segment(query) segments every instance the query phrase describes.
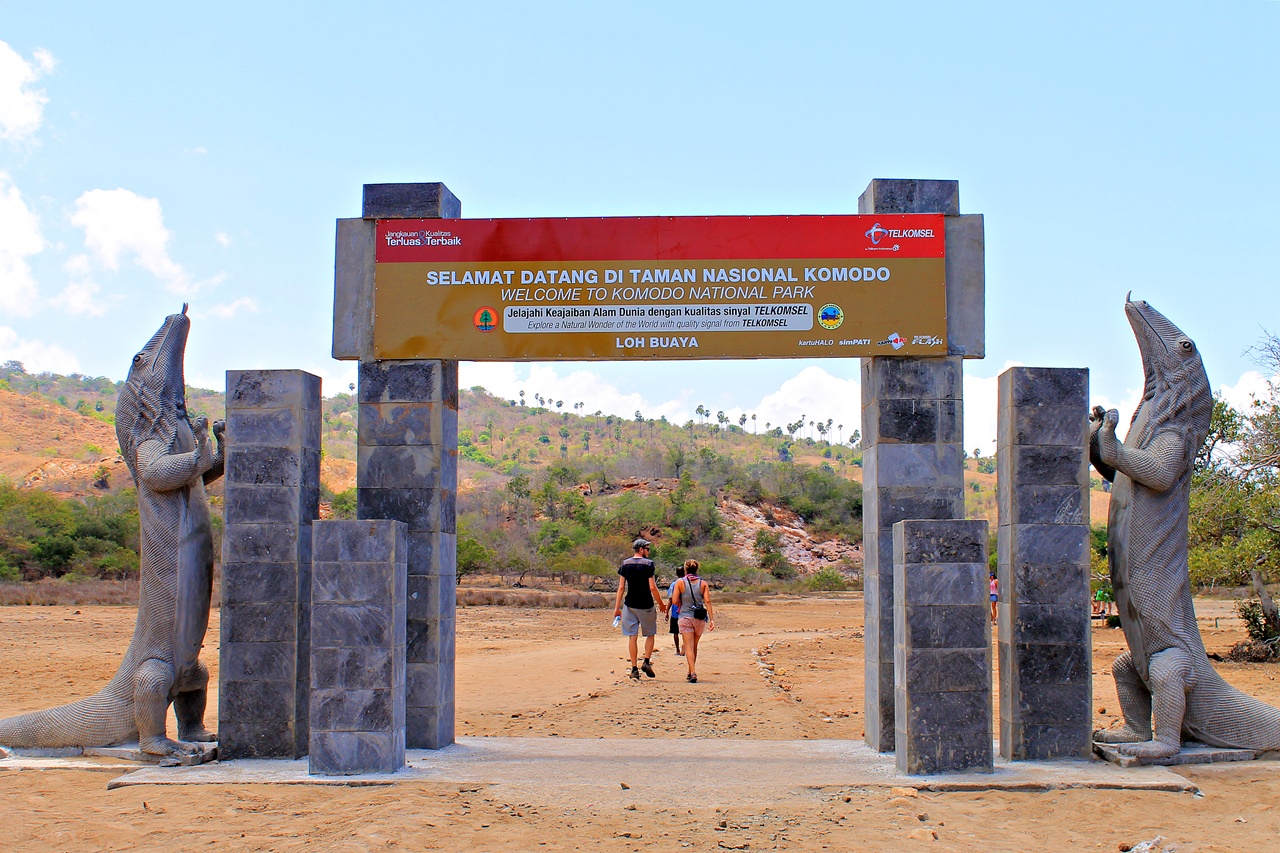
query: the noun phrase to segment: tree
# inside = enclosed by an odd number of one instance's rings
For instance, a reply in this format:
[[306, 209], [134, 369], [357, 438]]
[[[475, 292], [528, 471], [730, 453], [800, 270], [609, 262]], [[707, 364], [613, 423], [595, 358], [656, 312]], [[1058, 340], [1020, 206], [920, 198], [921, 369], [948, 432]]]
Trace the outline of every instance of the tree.
[[[1274, 380], [1267, 383], [1267, 390], [1242, 411], [1234, 410], [1220, 398], [1215, 399], [1209, 434], [1194, 460], [1191, 499], [1189, 557], [1192, 579], [1196, 584], [1241, 586], [1261, 583], [1261, 568], [1280, 547], [1280, 389]], [[1267, 331], [1260, 343], [1249, 349], [1256, 362], [1274, 377], [1280, 372], [1280, 340]]]

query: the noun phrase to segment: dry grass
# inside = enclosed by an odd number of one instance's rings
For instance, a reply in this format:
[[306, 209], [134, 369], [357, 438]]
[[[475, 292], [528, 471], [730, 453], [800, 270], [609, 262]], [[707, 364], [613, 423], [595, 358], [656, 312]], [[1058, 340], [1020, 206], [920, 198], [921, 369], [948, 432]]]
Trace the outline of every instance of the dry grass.
[[515, 589], [462, 587], [457, 590], [457, 602], [459, 606], [508, 606], [581, 609], [600, 609], [612, 607], [613, 595], [575, 590], [553, 591], [525, 588]]
[[35, 583], [10, 583], [0, 584], [0, 605], [74, 606], [91, 605], [121, 605], [136, 606], [138, 602], [139, 585], [137, 581], [86, 580], [76, 581], [46, 579]]

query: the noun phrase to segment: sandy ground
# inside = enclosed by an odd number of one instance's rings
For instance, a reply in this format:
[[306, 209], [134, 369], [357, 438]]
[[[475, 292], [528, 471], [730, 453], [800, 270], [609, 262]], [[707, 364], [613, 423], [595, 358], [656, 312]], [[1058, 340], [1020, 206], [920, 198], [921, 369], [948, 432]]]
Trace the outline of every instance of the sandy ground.
[[[715, 807], [656, 788], [512, 803], [483, 786], [419, 781], [385, 788], [258, 785], [105, 788], [117, 770], [0, 771], [0, 850], [232, 849], [237, 850], [529, 850], [533, 849], [678, 850], [1116, 850], [1161, 835], [1182, 851], [1274, 850], [1280, 825], [1280, 761], [1180, 769], [1204, 794], [1110, 790], [999, 791], [932, 793], [885, 787], [820, 789], [770, 802]], [[625, 677], [624, 646], [603, 611], [464, 608], [458, 612], [458, 734], [467, 736], [650, 738], [655, 753], [697, 748], [688, 738], [859, 739], [862, 733], [862, 601], [857, 594], [722, 607], [717, 631], [705, 638], [698, 685], [689, 685], [666, 636], [655, 659], [659, 678], [635, 683]], [[0, 717], [85, 696], [110, 677], [132, 632], [133, 613], [124, 607], [0, 607]], [[1108, 665], [1124, 647], [1121, 632], [1094, 630], [1096, 724], [1113, 725], [1117, 708]], [[1229, 602], [1199, 601], [1198, 609], [1208, 651], [1223, 653], [1244, 634]], [[1280, 665], [1219, 665], [1226, 679], [1266, 701], [1280, 705]], [[216, 669], [216, 648], [204, 657]]]

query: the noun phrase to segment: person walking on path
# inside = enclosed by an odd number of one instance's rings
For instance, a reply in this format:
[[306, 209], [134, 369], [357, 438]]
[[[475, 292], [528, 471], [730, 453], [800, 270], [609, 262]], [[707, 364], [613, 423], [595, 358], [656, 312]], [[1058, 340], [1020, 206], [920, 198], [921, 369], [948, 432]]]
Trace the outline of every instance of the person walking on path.
[[699, 562], [691, 559], [684, 563], [685, 574], [683, 579], [677, 582], [671, 604], [680, 608], [679, 627], [684, 643], [684, 653], [688, 669], [687, 682], [697, 683], [696, 665], [698, 653], [699, 639], [704, 632], [714, 630], [714, 622], [708, 584], [698, 576]]
[[[614, 617], [621, 617], [621, 630], [627, 638], [631, 665], [630, 677], [639, 680], [641, 670], [650, 678], [656, 677], [650, 659], [654, 648], [657, 623], [655, 604], [666, 614], [668, 608], [662, 599], [656, 584], [654, 563], [649, 558], [650, 542], [638, 537], [633, 543], [634, 555], [621, 563], [618, 572], [622, 579], [616, 595]], [[645, 651], [642, 665], [637, 668], [638, 646], [638, 636], [642, 632], [645, 638]]]
[[676, 656], [682, 656], [680, 631], [678, 621], [680, 608], [673, 603], [675, 594], [676, 586], [685, 575], [685, 570], [683, 566], [677, 568], [677, 578], [669, 585], [668, 596], [669, 633], [673, 636]]
[[989, 572], [989, 594], [991, 613], [991, 621], [994, 625], [997, 621], [998, 585], [997, 576], [995, 572]]

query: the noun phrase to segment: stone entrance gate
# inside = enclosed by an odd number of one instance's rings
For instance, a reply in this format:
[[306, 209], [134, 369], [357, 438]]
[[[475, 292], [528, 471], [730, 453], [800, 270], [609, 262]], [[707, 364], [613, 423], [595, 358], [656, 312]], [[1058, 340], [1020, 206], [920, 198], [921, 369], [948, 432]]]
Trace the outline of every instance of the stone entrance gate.
[[[462, 205], [443, 184], [366, 184], [361, 218], [337, 220], [333, 357], [359, 361], [357, 521], [318, 521], [320, 379], [300, 371], [230, 371], [227, 389], [227, 449], [220, 690], [221, 753], [225, 758], [309, 755], [313, 773], [351, 773], [402, 767], [405, 748], [439, 749], [454, 742], [458, 364], [444, 359], [378, 360], [373, 357], [375, 221], [382, 219], [460, 218]], [[991, 767], [992, 724], [986, 522], [964, 522], [962, 360], [985, 356], [984, 217], [960, 213], [957, 181], [874, 180], [859, 199], [859, 214], [940, 213], [945, 217], [948, 336], [946, 356], [936, 358], [864, 357], [861, 367], [865, 545], [866, 740], [878, 752], [895, 751], [904, 772]], [[1000, 467], [1002, 749], [1009, 758], [1087, 754], [1090, 723], [1087, 524], [1087, 477], [1082, 442], [1087, 416], [1087, 372], [1015, 370], [1001, 376]]]

